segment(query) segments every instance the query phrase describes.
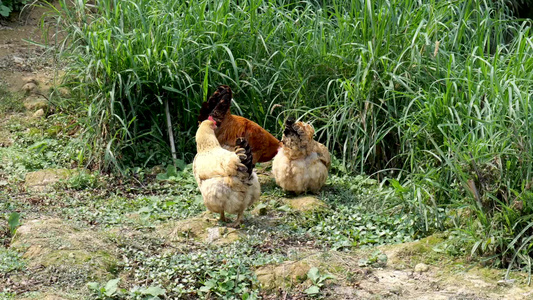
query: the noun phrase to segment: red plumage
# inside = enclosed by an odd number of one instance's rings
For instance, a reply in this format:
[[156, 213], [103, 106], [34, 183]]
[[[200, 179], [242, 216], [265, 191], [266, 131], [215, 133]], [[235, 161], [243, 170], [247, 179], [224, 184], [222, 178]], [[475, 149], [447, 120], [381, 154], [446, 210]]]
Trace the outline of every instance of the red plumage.
[[222, 146], [231, 149], [235, 148], [235, 141], [240, 137], [244, 137], [248, 142], [251, 148], [253, 156], [253, 163], [270, 161], [276, 154], [280, 145], [280, 141], [256, 123], [243, 117], [232, 115], [230, 111], [232, 92], [229, 86], [225, 85], [221, 85], [206, 102], [202, 103], [199, 116], [197, 121], [201, 122], [207, 119], [215, 121], [217, 126], [215, 132], [217, 139]]

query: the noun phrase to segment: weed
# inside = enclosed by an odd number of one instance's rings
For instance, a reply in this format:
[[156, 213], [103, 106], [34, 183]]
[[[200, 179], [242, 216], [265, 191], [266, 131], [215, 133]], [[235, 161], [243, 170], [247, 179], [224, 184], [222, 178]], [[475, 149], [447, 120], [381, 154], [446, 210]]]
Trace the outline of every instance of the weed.
[[360, 259], [358, 263], [360, 267], [370, 267], [368, 266], [375, 267], [382, 267], [386, 266], [386, 265], [388, 258], [385, 254], [378, 250], [374, 252], [366, 258], [364, 258]]
[[[13, 93], [7, 90], [5, 86], [0, 83], [0, 115], [8, 113], [12, 113], [21, 112], [25, 110], [22, 99], [17, 93]], [[0, 3], [0, 11], [2, 9]]]
[[20, 225], [20, 214], [16, 212], [12, 212], [9, 216], [8, 220], [9, 228], [11, 236], [14, 236], [16, 232], [16, 230]]
[[307, 276], [307, 278], [311, 280], [312, 284], [311, 286], [304, 291], [306, 294], [315, 296], [319, 294], [320, 290], [324, 285], [326, 280], [331, 279], [335, 279], [335, 276], [328, 274], [321, 274], [318, 269], [319, 268], [313, 267], [308, 271]]
[[0, 274], [2, 274], [2, 278], [6, 274], [14, 271], [21, 270], [26, 266], [25, 262], [22, 258], [22, 254], [18, 252], [0, 247]]

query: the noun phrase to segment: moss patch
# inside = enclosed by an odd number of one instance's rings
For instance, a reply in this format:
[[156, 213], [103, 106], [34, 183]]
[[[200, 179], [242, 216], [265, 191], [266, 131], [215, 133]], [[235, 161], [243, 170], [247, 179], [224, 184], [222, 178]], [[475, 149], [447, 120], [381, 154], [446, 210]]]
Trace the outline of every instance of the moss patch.
[[433, 264], [441, 260], [445, 255], [435, 252], [433, 248], [444, 241], [444, 237], [437, 235], [433, 235], [417, 241], [394, 245], [389, 245], [378, 247], [388, 256], [388, 265], [398, 269], [413, 268], [419, 263]]
[[108, 243], [101, 233], [86, 230], [82, 230], [72, 227], [58, 219], [30, 220], [18, 229], [13, 242], [11, 248], [24, 253], [23, 257], [27, 260], [29, 269], [38, 269], [45, 274], [53, 273], [56, 278], [61, 278], [63, 283], [68, 284], [75, 281], [82, 282], [88, 280], [108, 278], [117, 267], [117, 259], [114, 255], [115, 247]]
[[292, 199], [287, 198], [283, 198], [282, 201], [294, 210], [300, 211], [303, 212], [307, 212], [316, 210], [324, 208], [328, 207], [327, 206], [324, 202], [320, 200], [315, 197], [309, 196], [302, 196], [304, 197], [290, 198]]
[[64, 180], [71, 176], [74, 171], [66, 169], [48, 169], [44, 170], [41, 170], [33, 172], [27, 173], [25, 177], [25, 185], [30, 189], [37, 191], [44, 191], [53, 184], [59, 182], [60, 180]]
[[215, 245], [231, 243], [237, 241], [241, 236], [240, 231], [233, 228], [218, 226], [218, 220], [209, 218], [209, 214], [204, 214], [198, 217], [164, 224], [158, 227], [156, 231], [157, 235], [166, 240], [171, 244], [179, 244], [188, 239], [192, 239], [196, 241], [215, 244]]

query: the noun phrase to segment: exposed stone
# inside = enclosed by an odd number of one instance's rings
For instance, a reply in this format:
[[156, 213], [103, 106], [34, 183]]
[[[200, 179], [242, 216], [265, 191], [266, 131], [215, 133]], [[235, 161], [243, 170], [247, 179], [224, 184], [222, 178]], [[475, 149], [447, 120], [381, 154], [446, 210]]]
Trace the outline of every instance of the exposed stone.
[[255, 273], [260, 284], [261, 288], [268, 290], [291, 287], [304, 281], [307, 277], [307, 273], [311, 267], [306, 261], [287, 261], [279, 265], [269, 265], [258, 268]]
[[21, 65], [24, 64], [24, 59], [20, 57], [16, 56], [13, 56], [13, 59], [14, 63]]
[[157, 231], [161, 236], [161, 237], [166, 239], [171, 243], [176, 242], [180, 242], [187, 239], [192, 239], [203, 242], [217, 244], [222, 244], [231, 243], [238, 240], [241, 234], [240, 231], [234, 228], [218, 226], [218, 221], [215, 219], [210, 219], [205, 216], [198, 217], [169, 223], [160, 226]]
[[118, 261], [114, 255], [114, 248], [95, 232], [88, 230], [80, 230], [69, 225], [58, 219], [38, 219], [24, 222], [22, 226], [17, 229], [11, 248], [21, 251], [27, 260], [29, 269], [44, 267], [43, 273], [49, 270], [65, 280], [77, 280], [83, 282], [89, 280], [107, 278], [109, 274], [115, 270]]
[[26, 109], [31, 111], [41, 109], [45, 110], [48, 106], [48, 102], [44, 97], [37, 95], [31, 95], [24, 100], [24, 105]]
[[427, 262], [430, 257], [438, 255], [433, 250], [434, 247], [443, 241], [443, 238], [438, 235], [433, 235], [417, 241], [394, 245], [379, 246], [380, 250], [386, 254], [388, 258], [388, 265], [397, 269], [411, 268], [419, 263]]
[[324, 202], [312, 196], [305, 196], [301, 197], [295, 198], [290, 199], [285, 197], [282, 201], [290, 207], [295, 210], [303, 212], [311, 211], [316, 210], [322, 208], [326, 208], [327, 206]]
[[42, 109], [41, 109], [37, 110], [37, 111], [33, 113], [32, 117], [35, 118], [40, 118], [44, 116], [45, 114], [44, 110]]
[[38, 88], [36, 83], [32, 82], [28, 82], [22, 87], [22, 91], [27, 95], [37, 92]]
[[416, 265], [414, 269], [414, 272], [419, 273], [423, 273], [428, 271], [429, 270], [429, 266], [423, 263], [420, 263]]
[[73, 171], [66, 169], [46, 169], [27, 173], [25, 179], [25, 183], [26, 187], [35, 191], [45, 191], [51, 185], [61, 180], [67, 179], [71, 175]]

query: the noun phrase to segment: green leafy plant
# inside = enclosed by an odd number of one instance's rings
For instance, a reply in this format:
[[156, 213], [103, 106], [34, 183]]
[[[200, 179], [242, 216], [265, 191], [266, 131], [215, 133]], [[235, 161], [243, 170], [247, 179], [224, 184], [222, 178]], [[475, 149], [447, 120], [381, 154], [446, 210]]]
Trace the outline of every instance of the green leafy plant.
[[320, 293], [320, 289], [325, 285], [325, 281], [329, 279], [335, 279], [335, 276], [334, 276], [330, 274], [322, 274], [320, 273], [318, 268], [314, 267], [313, 267], [308, 271], [307, 276], [307, 278], [311, 280], [312, 284], [309, 288], [307, 288], [304, 292], [309, 295], [317, 295]]
[[9, 228], [11, 236], [14, 236], [18, 227], [20, 226], [20, 214], [17, 212], [12, 212], [9, 216], [8, 220]]
[[0, 16], [4, 17], [8, 17], [13, 11], [17, 11], [19, 10], [30, 1], [28, 0], [3, 0], [1, 1], [0, 2]]
[[176, 165], [170, 164], [168, 165], [165, 173], [162, 173], [158, 174], [156, 178], [159, 180], [177, 180], [183, 173], [183, 172], [187, 166], [183, 160], [176, 160]]
[[16, 251], [10, 249], [6, 249], [0, 246], [0, 274], [6, 274], [15, 271], [21, 270], [25, 267], [26, 263], [22, 258], [22, 254]]
[[71, 189], [80, 190], [94, 188], [98, 187], [98, 178], [100, 174], [98, 172], [92, 173], [86, 170], [80, 170], [76, 172], [75, 171], [74, 175], [69, 177], [66, 181], [66, 186]]
[[96, 282], [91, 282], [87, 283], [87, 287], [93, 292], [97, 299], [119, 299], [120, 296], [123, 295], [124, 290], [118, 288], [118, 284], [121, 278], [117, 278], [108, 281], [104, 286]]
[[162, 288], [157, 286], [143, 287], [136, 287], [129, 291], [128, 290], [119, 288], [120, 277], [109, 281], [104, 285], [97, 282], [90, 282], [86, 285], [92, 292], [96, 299], [104, 299], [108, 300], [113, 299], [129, 299], [152, 300], [163, 299], [159, 296], [164, 296], [166, 291]]

